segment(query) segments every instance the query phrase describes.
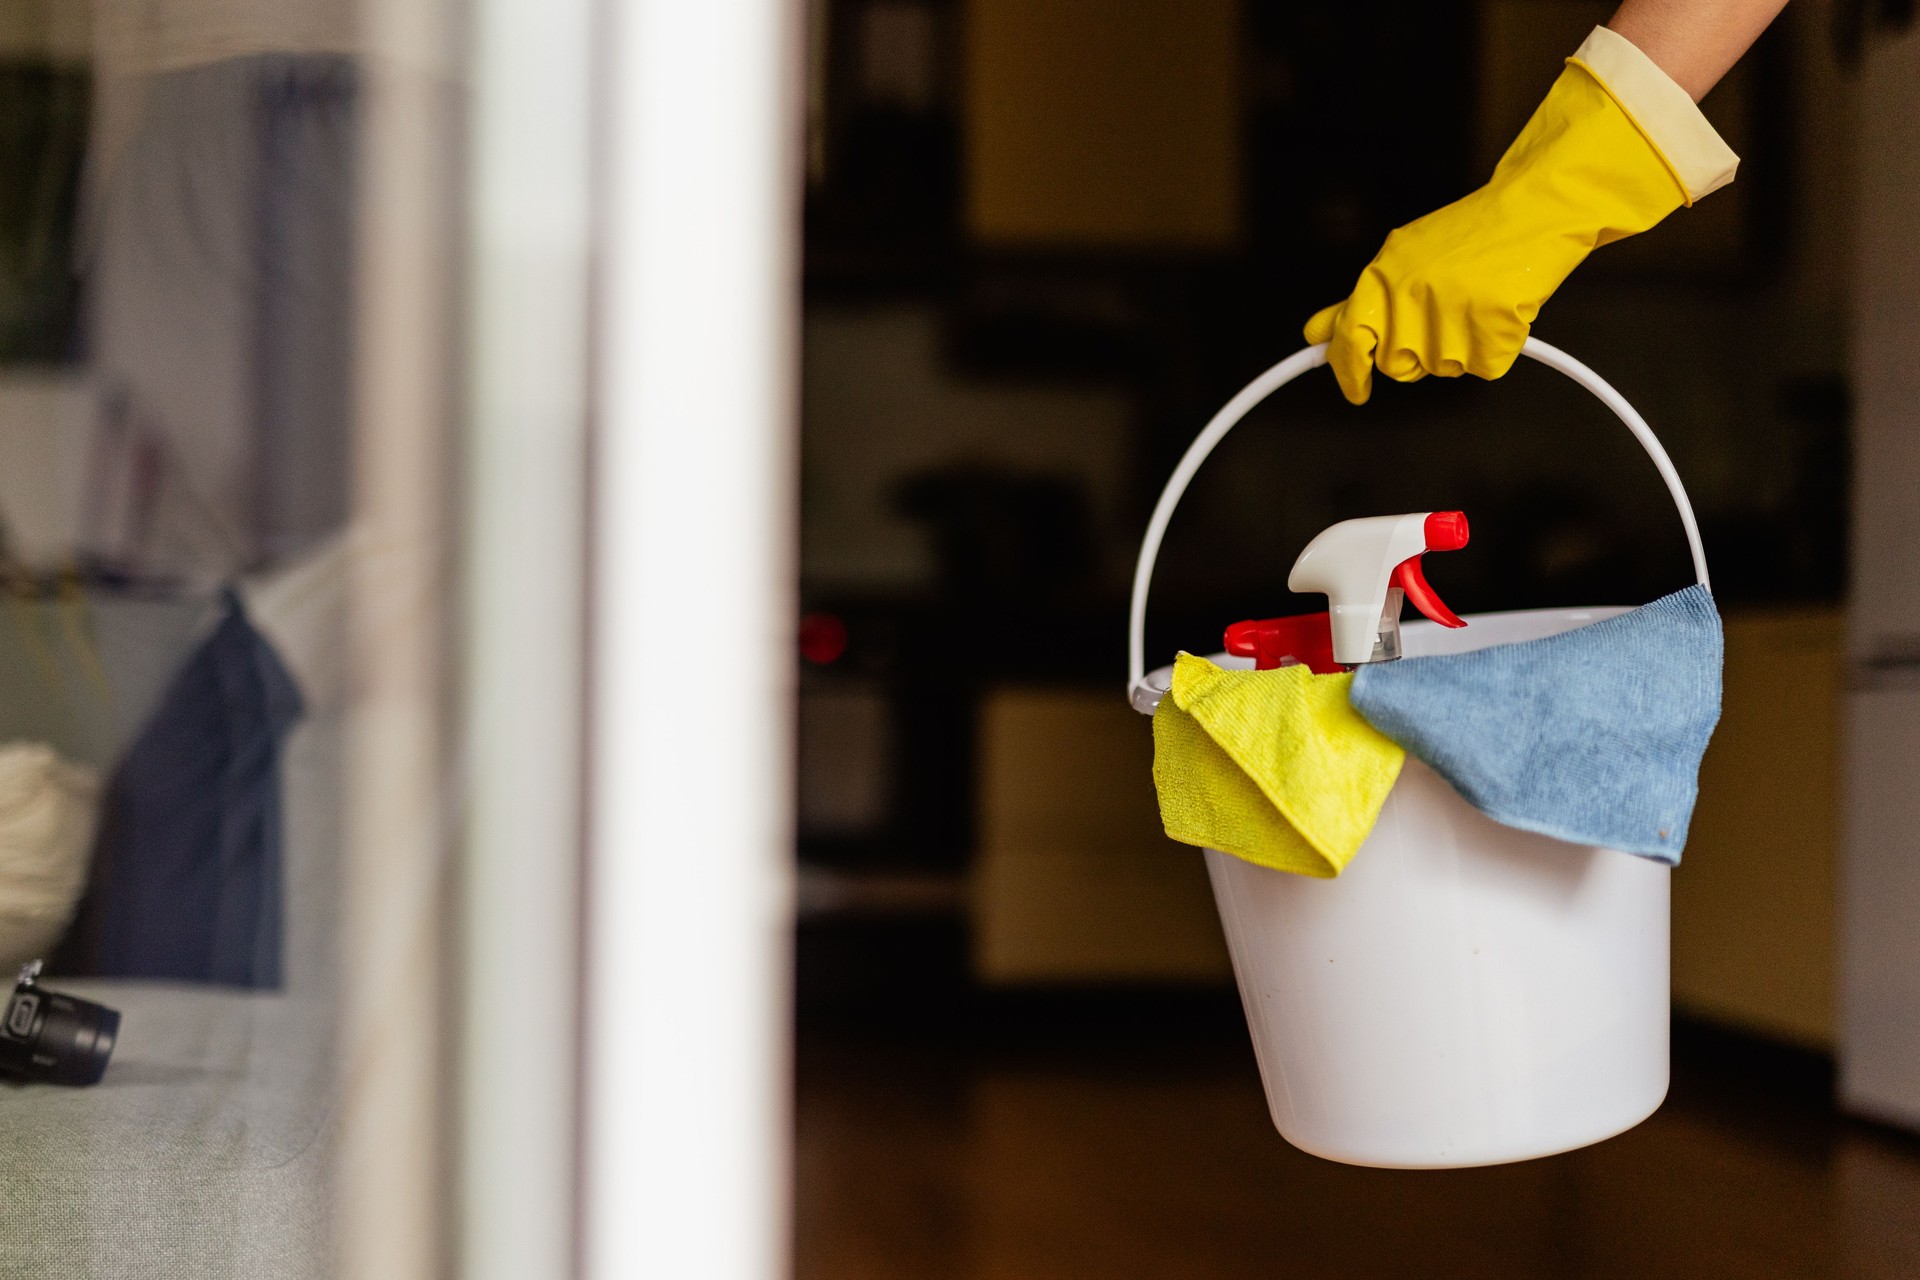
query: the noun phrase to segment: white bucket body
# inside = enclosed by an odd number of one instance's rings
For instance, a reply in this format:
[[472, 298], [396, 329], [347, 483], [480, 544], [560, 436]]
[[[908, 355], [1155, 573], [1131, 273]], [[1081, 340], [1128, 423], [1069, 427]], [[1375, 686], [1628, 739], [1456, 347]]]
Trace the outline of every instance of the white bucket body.
[[[1340, 878], [1325, 881], [1273, 871], [1210, 849], [1205, 854], [1273, 1119], [1287, 1141], [1318, 1156], [1353, 1164], [1397, 1168], [1463, 1167], [1535, 1158], [1597, 1142], [1632, 1127], [1658, 1108], [1668, 1086], [1670, 871], [1659, 863], [1611, 849], [1580, 847], [1498, 825], [1469, 806], [1434, 772], [1410, 757], [1367, 841]], [[1409, 623], [1402, 637], [1408, 656], [1461, 651], [1555, 634], [1622, 610], [1537, 610], [1472, 617], [1463, 631]]]

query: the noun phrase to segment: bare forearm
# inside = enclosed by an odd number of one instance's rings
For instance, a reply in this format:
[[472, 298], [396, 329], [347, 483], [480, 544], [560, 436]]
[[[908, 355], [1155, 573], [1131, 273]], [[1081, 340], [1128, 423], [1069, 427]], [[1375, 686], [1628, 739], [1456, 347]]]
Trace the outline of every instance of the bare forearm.
[[1698, 102], [1733, 66], [1784, 7], [1786, 0], [1625, 0], [1606, 25], [1628, 39]]

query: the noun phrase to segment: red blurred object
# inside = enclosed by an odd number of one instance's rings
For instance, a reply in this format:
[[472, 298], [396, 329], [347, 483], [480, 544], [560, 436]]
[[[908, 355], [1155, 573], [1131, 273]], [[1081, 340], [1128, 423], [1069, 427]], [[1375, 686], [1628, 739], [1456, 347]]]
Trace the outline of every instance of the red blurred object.
[[1236, 656], [1253, 657], [1259, 670], [1270, 670], [1289, 665], [1306, 665], [1316, 674], [1333, 674], [1347, 669], [1334, 660], [1329, 615], [1324, 612], [1238, 622], [1226, 628], [1224, 643], [1227, 652]]
[[815, 665], [830, 665], [845, 654], [848, 644], [848, 630], [843, 620], [835, 615], [823, 612], [805, 614], [799, 622], [799, 649], [804, 660]]

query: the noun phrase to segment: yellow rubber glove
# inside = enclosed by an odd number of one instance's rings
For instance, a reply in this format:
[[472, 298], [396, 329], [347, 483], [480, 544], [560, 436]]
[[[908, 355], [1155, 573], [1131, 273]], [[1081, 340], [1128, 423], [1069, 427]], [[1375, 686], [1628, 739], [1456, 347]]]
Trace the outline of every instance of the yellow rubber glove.
[[1399, 381], [1413, 381], [1430, 374], [1498, 378], [1514, 363], [1542, 304], [1594, 248], [1651, 228], [1667, 214], [1731, 180], [1737, 161], [1682, 89], [1618, 33], [1598, 27], [1567, 66], [1484, 188], [1391, 233], [1347, 300], [1316, 313], [1304, 328], [1308, 343], [1330, 342], [1329, 362], [1347, 399], [1358, 405], [1369, 399], [1373, 369]]

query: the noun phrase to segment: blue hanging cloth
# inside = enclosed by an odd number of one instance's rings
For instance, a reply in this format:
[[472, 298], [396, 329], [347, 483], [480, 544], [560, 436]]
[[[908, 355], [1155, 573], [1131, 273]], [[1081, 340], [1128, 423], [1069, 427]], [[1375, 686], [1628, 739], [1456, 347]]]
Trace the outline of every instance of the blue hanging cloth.
[[1674, 864], [1679, 861], [1697, 795], [1699, 765], [1720, 713], [1723, 640], [1720, 618], [1708, 589], [1696, 585], [1624, 614], [1551, 637], [1457, 654], [1364, 665], [1355, 673], [1351, 702], [1368, 722], [1438, 772], [1471, 804], [1504, 825], [1579, 844], [1608, 847]]
[[108, 786], [92, 879], [67, 951], [72, 970], [103, 975], [170, 979], [257, 988], [282, 985], [282, 853], [281, 766], [284, 737], [303, 712], [297, 687], [269, 642], [252, 626], [238, 597], [228, 592], [220, 622], [179, 671], [155, 712], [116, 769]]

